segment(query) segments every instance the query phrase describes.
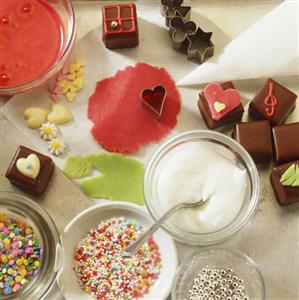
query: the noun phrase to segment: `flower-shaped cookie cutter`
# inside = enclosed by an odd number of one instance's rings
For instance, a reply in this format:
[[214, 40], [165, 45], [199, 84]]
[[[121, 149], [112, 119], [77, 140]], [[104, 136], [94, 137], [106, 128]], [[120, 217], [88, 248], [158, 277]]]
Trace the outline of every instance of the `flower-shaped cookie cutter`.
[[169, 24], [169, 33], [172, 39], [172, 45], [173, 49], [187, 53], [188, 49], [190, 45], [190, 40], [188, 39], [188, 35], [193, 34], [195, 33], [197, 29], [197, 25], [192, 21], [187, 21], [185, 22], [181, 17], [177, 16], [171, 18]]
[[191, 7], [189, 6], [182, 6], [183, 0], [161, 0], [161, 13], [165, 18], [165, 23], [168, 28], [169, 24], [169, 23], [172, 18], [176, 16], [180, 16], [184, 21], [188, 21], [190, 19], [191, 13]]
[[189, 60], [195, 60], [199, 62], [200, 64], [204, 62], [209, 57], [213, 56], [214, 52], [214, 45], [211, 40], [212, 32], [204, 32], [199, 26], [194, 34], [189, 34], [188, 33], [187, 38], [189, 41], [189, 46], [187, 50], [187, 56]]

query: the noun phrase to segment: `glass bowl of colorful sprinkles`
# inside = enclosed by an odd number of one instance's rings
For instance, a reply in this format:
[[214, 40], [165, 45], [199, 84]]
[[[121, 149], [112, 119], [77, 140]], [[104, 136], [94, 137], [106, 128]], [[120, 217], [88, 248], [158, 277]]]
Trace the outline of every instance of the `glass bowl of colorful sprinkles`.
[[58, 232], [53, 221], [47, 213], [37, 204], [33, 201], [20, 195], [1, 191], [0, 196], [0, 299], [40, 299], [47, 295], [55, 282], [60, 264], [60, 240]]
[[172, 294], [172, 300], [200, 300], [204, 299], [227, 300], [265, 300], [265, 287], [263, 278], [254, 261], [245, 254], [238, 250], [227, 247], [210, 247], [196, 252], [192, 254], [183, 261], [178, 269], [173, 283]]
[[75, 217], [66, 227], [62, 235], [63, 263], [58, 279], [58, 284], [66, 300], [77, 299], [83, 300], [92, 299], [165, 299], [171, 291], [171, 287], [177, 266], [177, 257], [176, 250], [173, 240], [162, 230], [158, 230], [150, 240], [146, 243], [142, 247], [132, 259], [122, 256], [122, 250], [134, 240], [147, 228], [152, 224], [152, 220], [140, 206], [124, 202], [110, 202], [95, 205], [85, 210]]

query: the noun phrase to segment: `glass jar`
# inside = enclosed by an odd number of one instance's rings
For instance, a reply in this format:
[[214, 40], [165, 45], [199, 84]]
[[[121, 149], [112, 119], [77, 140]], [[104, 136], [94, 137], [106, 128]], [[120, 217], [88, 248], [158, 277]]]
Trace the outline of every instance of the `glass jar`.
[[[238, 213], [231, 222], [224, 227], [212, 232], [198, 233], [192, 231], [177, 225], [170, 218], [162, 227], [171, 234], [175, 239], [184, 243], [204, 246], [218, 243], [227, 239], [243, 227], [248, 221], [253, 214], [258, 203], [260, 186], [259, 185], [259, 176], [254, 162], [246, 150], [234, 140], [218, 132], [206, 130], [198, 130], [183, 133], [176, 136], [167, 141], [158, 148], [151, 158], [146, 168], [144, 182], [144, 194], [146, 206], [152, 217], [156, 220], [160, 217], [165, 210], [161, 205], [161, 199], [159, 199], [158, 183], [160, 179], [160, 175], [165, 164], [174, 151], [178, 152], [182, 146], [185, 147], [187, 143], [202, 142], [207, 142], [218, 147], [220, 146], [234, 158], [236, 165], [247, 171], [248, 183], [247, 191], [240, 209]], [[186, 199], [182, 199], [182, 202], [186, 202]]]
[[177, 271], [172, 288], [172, 300], [189, 299], [188, 292], [192, 287], [195, 279], [203, 268], [216, 269], [231, 269], [237, 276], [243, 280], [242, 284], [245, 288], [248, 299], [261, 300], [265, 300], [265, 284], [262, 275], [254, 261], [245, 254], [238, 250], [226, 247], [212, 247], [210, 248], [206, 248], [195, 252], [183, 261]]
[[63, 38], [60, 52], [58, 56], [51, 66], [50, 65], [44, 73], [39, 75], [38, 77], [28, 82], [13, 86], [0, 86], [0, 96], [7, 96], [25, 92], [29, 91], [42, 85], [59, 71], [63, 66], [72, 50], [74, 44], [76, 28], [75, 23], [75, 16], [71, 0], [47, 0], [46, 3], [52, 7], [60, 18], [63, 28]]
[[31, 226], [39, 241], [42, 250], [39, 273], [35, 275], [25, 288], [19, 290], [19, 292], [6, 296], [1, 297], [1, 299], [42, 299], [50, 291], [56, 280], [58, 270], [61, 264], [61, 244], [58, 231], [53, 221], [46, 211], [33, 201], [20, 195], [13, 193], [0, 191], [0, 213], [17, 220], [27, 225]]

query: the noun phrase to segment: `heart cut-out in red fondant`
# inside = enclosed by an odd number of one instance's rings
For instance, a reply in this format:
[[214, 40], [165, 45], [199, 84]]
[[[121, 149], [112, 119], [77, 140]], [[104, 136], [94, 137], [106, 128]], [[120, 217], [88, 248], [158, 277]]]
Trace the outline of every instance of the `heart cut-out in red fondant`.
[[[241, 100], [240, 94], [237, 90], [233, 89], [229, 89], [223, 90], [223, 89], [220, 84], [215, 83], [211, 83], [206, 86], [204, 90], [204, 95], [206, 99], [210, 109], [213, 120], [217, 121], [224, 117], [225, 115], [237, 107], [240, 103], [240, 98]], [[225, 106], [222, 110], [217, 109], [221, 104], [221, 107]]]
[[161, 118], [166, 97], [166, 91], [164, 87], [160, 85], [159, 85], [153, 88], [153, 90], [149, 89], [146, 89], [142, 91], [141, 96], [141, 102], [144, 108], [145, 108], [149, 111], [157, 118]]

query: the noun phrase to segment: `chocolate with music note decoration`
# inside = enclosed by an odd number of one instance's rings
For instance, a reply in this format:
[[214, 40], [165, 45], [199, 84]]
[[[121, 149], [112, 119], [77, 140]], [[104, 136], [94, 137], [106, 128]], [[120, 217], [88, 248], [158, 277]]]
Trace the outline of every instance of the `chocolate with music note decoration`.
[[263, 85], [249, 105], [249, 113], [254, 117], [258, 119], [265, 119], [269, 120], [271, 125], [274, 126], [283, 123], [290, 113], [294, 110], [296, 102], [297, 95], [288, 89], [277, 82], [270, 78], [263, 84]]

